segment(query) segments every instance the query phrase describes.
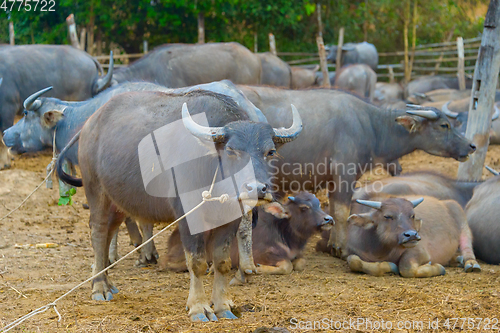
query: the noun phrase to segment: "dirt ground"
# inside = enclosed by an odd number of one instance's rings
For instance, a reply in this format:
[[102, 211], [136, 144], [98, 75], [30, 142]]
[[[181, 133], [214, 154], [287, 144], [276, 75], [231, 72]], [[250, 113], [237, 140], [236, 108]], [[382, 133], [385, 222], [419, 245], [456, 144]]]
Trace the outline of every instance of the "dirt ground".
[[[342, 331], [362, 332], [375, 330], [376, 325], [383, 325], [387, 332], [410, 331], [429, 331], [429, 322], [439, 327], [438, 331], [446, 331], [445, 322], [448, 318], [484, 318], [481, 329], [489, 318], [491, 328], [499, 329], [500, 305], [500, 267], [482, 264], [483, 272], [474, 274], [466, 274], [459, 268], [447, 268], [446, 276], [424, 279], [404, 279], [398, 276], [373, 277], [349, 272], [345, 262], [314, 250], [315, 239], [311, 239], [306, 252], [307, 270], [287, 276], [253, 276], [248, 285], [229, 288], [241, 318], [233, 321], [222, 320], [217, 323], [201, 324], [190, 323], [185, 308], [189, 285], [189, 274], [159, 271], [156, 266], [141, 268], [135, 267], [135, 254], [110, 271], [110, 277], [120, 291], [111, 302], [92, 302], [90, 282], [56, 304], [63, 320], [58, 323], [56, 314], [52, 309], [26, 321], [13, 332], [252, 332], [259, 327], [283, 327], [291, 330], [310, 327], [307, 321], [321, 321], [314, 331], [330, 331], [344, 323]], [[85, 199], [82, 189], [78, 191], [73, 206], [59, 207], [57, 185], [54, 181], [54, 191], [43, 187], [32, 196], [21, 209], [0, 223], [0, 328], [27, 313], [54, 300], [76, 285], [90, 276], [93, 255], [88, 224], [89, 212], [81, 207]], [[0, 171], [0, 217], [15, 208], [44, 178], [46, 165], [50, 162], [51, 153], [42, 153], [35, 156], [18, 157], [10, 170]], [[455, 160], [434, 157], [417, 151], [401, 160], [404, 171], [431, 169], [455, 176], [458, 164]], [[486, 163], [500, 170], [500, 146], [490, 148]], [[133, 248], [124, 229], [119, 238], [119, 251], [122, 256]], [[57, 243], [57, 248], [16, 248], [15, 245], [34, 244]], [[165, 251], [167, 235], [161, 235], [156, 242], [160, 254]], [[355, 327], [348, 325], [364, 318], [374, 326], [367, 324]], [[207, 295], [211, 290], [212, 276], [205, 279]], [[386, 176], [369, 174], [363, 180], [372, 180]], [[463, 331], [480, 331], [476, 328], [468, 330], [466, 322]], [[462, 323], [460, 319], [454, 328], [458, 330]], [[455, 321], [448, 321], [451, 330]], [[491, 177], [485, 170], [483, 177]]]

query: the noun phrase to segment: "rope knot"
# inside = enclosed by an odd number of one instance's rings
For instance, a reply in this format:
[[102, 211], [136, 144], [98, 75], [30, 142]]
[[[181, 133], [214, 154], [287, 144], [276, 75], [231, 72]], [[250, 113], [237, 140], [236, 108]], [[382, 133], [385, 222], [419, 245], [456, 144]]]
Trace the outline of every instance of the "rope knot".
[[203, 200], [206, 201], [210, 199], [211, 199], [212, 195], [210, 191], [203, 191], [202, 194]]
[[222, 203], [227, 202], [225, 201], [229, 200], [229, 195], [227, 194], [222, 194], [219, 198], [219, 202]]

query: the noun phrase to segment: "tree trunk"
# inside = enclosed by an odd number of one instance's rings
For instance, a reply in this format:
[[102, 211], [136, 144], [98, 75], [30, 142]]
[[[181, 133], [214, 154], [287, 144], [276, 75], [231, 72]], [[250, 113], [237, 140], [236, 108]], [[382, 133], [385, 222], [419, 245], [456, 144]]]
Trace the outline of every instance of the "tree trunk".
[[338, 41], [337, 46], [336, 65], [336, 72], [338, 75], [338, 72], [342, 66], [342, 50], [344, 39], [344, 27], [341, 27], [339, 31]]

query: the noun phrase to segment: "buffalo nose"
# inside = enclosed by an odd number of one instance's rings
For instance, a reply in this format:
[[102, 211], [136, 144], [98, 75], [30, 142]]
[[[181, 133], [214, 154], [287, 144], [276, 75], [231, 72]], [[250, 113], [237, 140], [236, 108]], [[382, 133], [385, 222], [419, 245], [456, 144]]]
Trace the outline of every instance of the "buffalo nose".
[[252, 183], [246, 183], [245, 186], [246, 190], [247, 190], [249, 195], [251, 196], [255, 195], [260, 199], [264, 198], [267, 193], [268, 188], [265, 184], [259, 183], [254, 183], [256, 182]]
[[421, 238], [418, 234], [418, 232], [414, 230], [408, 230], [404, 232], [403, 235], [405, 239], [405, 241], [407, 241], [420, 240]]
[[470, 144], [470, 148], [474, 151], [476, 150], [476, 146], [474, 144]]
[[332, 223], [332, 225], [334, 221], [333, 219], [330, 215], [326, 215], [324, 218], [323, 225], [326, 224]]

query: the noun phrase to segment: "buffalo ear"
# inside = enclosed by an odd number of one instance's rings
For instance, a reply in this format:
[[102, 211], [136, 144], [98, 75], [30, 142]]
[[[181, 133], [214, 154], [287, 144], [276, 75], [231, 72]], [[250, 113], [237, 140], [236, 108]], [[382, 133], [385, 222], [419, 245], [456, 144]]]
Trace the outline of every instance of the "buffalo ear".
[[420, 128], [420, 124], [418, 120], [417, 120], [413, 117], [408, 115], [404, 115], [396, 118], [396, 122], [404, 127], [408, 132], [413, 133], [419, 130]]
[[265, 212], [271, 214], [276, 217], [281, 219], [288, 218], [291, 216], [284, 206], [276, 202], [274, 202], [263, 206]]
[[347, 221], [349, 223], [351, 223], [356, 226], [363, 228], [368, 229], [375, 225], [375, 222], [372, 217], [370, 213], [364, 213], [362, 214], [354, 214], [349, 217]]
[[45, 112], [41, 118], [41, 122], [42, 126], [50, 128], [54, 127], [64, 116], [63, 112], [61, 111], [53, 110], [55, 111], [49, 111]]

